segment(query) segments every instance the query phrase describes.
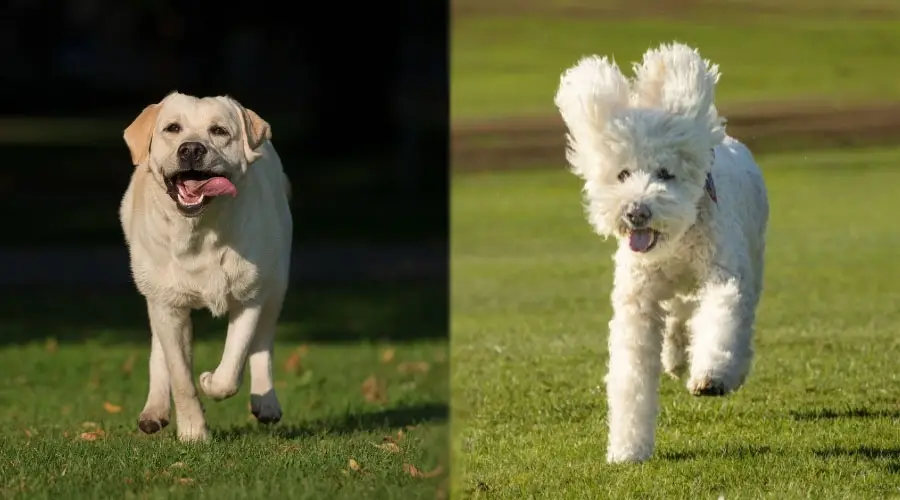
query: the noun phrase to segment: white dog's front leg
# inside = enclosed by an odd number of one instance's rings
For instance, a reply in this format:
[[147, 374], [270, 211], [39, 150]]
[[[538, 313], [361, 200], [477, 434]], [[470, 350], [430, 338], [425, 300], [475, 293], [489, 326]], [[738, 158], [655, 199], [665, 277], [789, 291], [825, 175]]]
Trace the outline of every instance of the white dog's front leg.
[[148, 312], [154, 338], [158, 339], [160, 347], [164, 355], [176, 411], [177, 432], [181, 441], [199, 441], [207, 439], [208, 435], [202, 407], [197, 395], [192, 376], [191, 357], [192, 326], [190, 316], [190, 309], [173, 307], [148, 300]]
[[612, 295], [614, 313], [610, 325], [609, 352], [609, 372], [606, 379], [608, 403], [609, 437], [607, 460], [611, 463], [644, 461], [651, 456], [654, 448], [656, 419], [658, 412], [658, 394], [661, 359], [663, 312], [658, 300], [649, 293], [650, 284], [617, 278], [617, 283]]
[[247, 358], [251, 343], [255, 335], [262, 311], [262, 306], [254, 302], [248, 303], [235, 303], [229, 313], [229, 322], [224, 350], [219, 364], [215, 371], [202, 373], [199, 380], [201, 388], [206, 395], [216, 400], [222, 400], [230, 397], [237, 393], [240, 388], [243, 371]]
[[753, 356], [752, 337], [758, 295], [742, 286], [738, 278], [720, 274], [707, 278], [699, 293], [699, 304], [689, 326], [692, 333], [690, 378], [688, 382], [688, 390], [695, 395], [716, 396], [726, 394], [740, 387], [749, 371]]

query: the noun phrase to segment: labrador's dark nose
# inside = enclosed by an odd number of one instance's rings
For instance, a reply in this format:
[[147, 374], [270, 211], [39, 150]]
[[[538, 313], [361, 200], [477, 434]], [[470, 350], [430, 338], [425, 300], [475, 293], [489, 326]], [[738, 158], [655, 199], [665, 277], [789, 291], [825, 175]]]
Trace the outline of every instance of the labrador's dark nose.
[[646, 226], [649, 222], [652, 216], [652, 213], [647, 205], [643, 204], [635, 204], [626, 212], [625, 216], [629, 223], [630, 223], [636, 228], [640, 228]]
[[207, 148], [202, 144], [198, 142], [185, 142], [178, 147], [177, 154], [180, 160], [190, 162], [199, 162], [207, 153]]

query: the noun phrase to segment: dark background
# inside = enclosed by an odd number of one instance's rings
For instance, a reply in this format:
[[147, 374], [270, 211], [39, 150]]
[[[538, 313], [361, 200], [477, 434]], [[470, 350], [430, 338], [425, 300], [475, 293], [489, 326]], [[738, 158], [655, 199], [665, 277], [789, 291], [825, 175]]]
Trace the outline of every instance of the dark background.
[[[58, 309], [70, 319], [85, 309], [92, 325], [102, 322], [104, 303], [100, 290], [122, 290], [135, 298], [125, 310], [134, 312], [134, 321], [147, 321], [131, 281], [117, 210], [133, 168], [121, 133], [147, 104], [157, 102], [172, 90], [199, 96], [229, 94], [270, 122], [275, 145], [293, 185], [294, 242], [293, 289], [307, 295], [336, 286], [349, 292], [329, 292], [330, 304], [301, 311], [309, 316], [325, 309], [340, 311], [341, 296], [353, 296], [358, 303], [372, 289], [372, 300], [393, 310], [394, 323], [373, 326], [379, 333], [360, 331], [360, 336], [416, 338], [446, 336], [448, 199], [447, 170], [448, 114], [447, 3], [406, 0], [389, 3], [245, 3], [94, 0], [40, 1], [6, 1], [0, 16], [0, 100], [0, 283], [9, 297], [6, 318], [16, 320], [17, 340], [27, 340], [30, 321], [53, 313], [50, 304], [77, 301]], [[310, 338], [354, 337], [325, 327]], [[415, 298], [415, 305], [387, 301], [390, 296]], [[25, 288], [41, 295], [40, 301], [20, 294]], [[87, 297], [96, 297], [96, 311], [86, 306]], [[40, 302], [45, 309], [32, 311], [26, 306]], [[56, 298], [63, 288], [76, 295]]]

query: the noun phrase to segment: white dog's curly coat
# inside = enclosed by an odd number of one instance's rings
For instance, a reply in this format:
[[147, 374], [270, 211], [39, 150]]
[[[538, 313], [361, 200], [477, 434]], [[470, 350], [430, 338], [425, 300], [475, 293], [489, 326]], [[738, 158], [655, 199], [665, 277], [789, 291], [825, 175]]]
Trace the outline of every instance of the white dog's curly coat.
[[714, 90], [719, 77], [718, 67], [701, 58], [695, 49], [676, 43], [649, 50], [634, 68], [635, 77], [629, 82], [612, 60], [598, 56], [586, 57], [563, 74], [555, 102], [568, 129], [568, 159], [574, 173], [585, 181], [584, 192], [588, 219], [598, 234], [617, 238], [609, 345], [610, 361], [606, 380], [609, 409], [608, 462], [637, 462], [650, 458], [654, 447], [660, 371], [679, 377], [690, 361], [688, 388], [693, 395], [723, 395], [740, 388], [749, 371], [753, 355], [752, 340], [756, 309], [762, 289], [766, 229], [769, 209], [764, 179], [749, 150], [727, 134], [714, 105]]

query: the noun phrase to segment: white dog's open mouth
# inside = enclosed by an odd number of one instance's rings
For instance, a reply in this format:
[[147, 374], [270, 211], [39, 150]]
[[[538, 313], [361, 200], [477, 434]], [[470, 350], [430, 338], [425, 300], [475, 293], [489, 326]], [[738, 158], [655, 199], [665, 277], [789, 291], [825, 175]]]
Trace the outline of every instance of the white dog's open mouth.
[[640, 253], [646, 253], [653, 249], [657, 243], [660, 235], [657, 231], [647, 228], [640, 229], [634, 229], [629, 232], [629, 246], [632, 251]]
[[174, 199], [181, 212], [187, 215], [196, 215], [215, 196], [237, 196], [237, 189], [227, 177], [210, 172], [194, 170], [184, 171], [180, 172], [166, 179], [170, 196]]

